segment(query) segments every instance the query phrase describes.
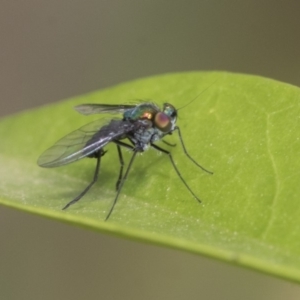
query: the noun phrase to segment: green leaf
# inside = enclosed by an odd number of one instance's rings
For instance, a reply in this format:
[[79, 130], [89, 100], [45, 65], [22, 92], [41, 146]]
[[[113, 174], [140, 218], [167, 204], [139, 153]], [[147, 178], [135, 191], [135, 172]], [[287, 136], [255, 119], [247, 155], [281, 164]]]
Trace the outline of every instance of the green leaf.
[[[127, 83], [6, 118], [0, 122], [0, 174], [1, 178], [0, 201], [4, 205], [108, 233], [176, 248], [217, 258], [232, 263], [241, 265], [300, 282], [300, 160], [299, 156], [300, 148], [300, 89], [280, 82], [259, 77], [217, 72], [192, 72], [152, 77]], [[38, 156], [58, 139], [85, 124], [100, 117], [80, 115], [71, 108], [75, 105], [85, 103], [127, 103], [136, 99], [150, 99], [159, 104], [169, 102], [180, 108], [178, 122], [186, 147], [192, 157], [206, 168], [213, 171], [213, 176], [204, 172], [190, 161], [184, 154], [176, 133], [166, 138], [169, 143], [177, 143], [176, 147], [161, 146], [170, 150], [183, 177], [193, 190], [202, 199], [202, 205], [197, 202], [182, 183], [173, 168], [168, 157], [151, 149], [137, 157], [122, 191], [118, 202], [109, 220], [104, 221], [115, 197], [115, 185], [120, 167], [116, 147], [110, 144], [101, 163], [100, 179], [85, 197], [65, 211], [60, 209], [81, 192], [92, 179], [96, 160], [87, 159], [59, 168], [47, 169], [39, 168], [36, 163]], [[130, 151], [124, 151], [124, 157], [127, 164], [131, 156]]]

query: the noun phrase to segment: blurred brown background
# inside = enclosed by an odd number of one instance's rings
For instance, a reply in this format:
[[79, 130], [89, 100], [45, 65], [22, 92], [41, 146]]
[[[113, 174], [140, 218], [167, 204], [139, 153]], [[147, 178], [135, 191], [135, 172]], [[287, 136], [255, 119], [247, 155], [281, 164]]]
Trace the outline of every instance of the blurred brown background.
[[[2, 1], [0, 12], [0, 83], [0, 117], [16, 112], [140, 77], [169, 72], [195, 70], [225, 70], [266, 76], [300, 86], [300, 65], [299, 61], [300, 45], [300, 1], [253, 1], [249, 0], [239, 1], [120, 1], [73, 1], [67, 0], [29, 1]], [[207, 299], [295, 299], [300, 297], [300, 290], [297, 285], [254, 272], [226, 265], [222, 263], [180, 252], [113, 238], [8, 209], [0, 206], [0, 232], [1, 240], [0, 263], [0, 299]]]

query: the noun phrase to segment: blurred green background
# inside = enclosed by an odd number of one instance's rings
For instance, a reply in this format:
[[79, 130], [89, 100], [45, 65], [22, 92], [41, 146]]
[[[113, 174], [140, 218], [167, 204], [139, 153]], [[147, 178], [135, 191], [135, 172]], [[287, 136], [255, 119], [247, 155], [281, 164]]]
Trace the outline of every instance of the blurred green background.
[[[266, 76], [300, 86], [300, 38], [300, 1], [236, 1], [103, 1], [74, 1], [67, 0], [29, 1], [5, 1], [1, 2], [0, 19], [1, 60], [0, 116], [6, 115], [140, 77], [169, 72], [195, 70], [224, 70]], [[300, 288], [295, 284], [205, 258], [181, 252], [114, 238], [9, 209], [0, 206], [0, 232], [1, 240], [0, 263], [0, 299], [7, 299], [208, 299], [300, 299]]]

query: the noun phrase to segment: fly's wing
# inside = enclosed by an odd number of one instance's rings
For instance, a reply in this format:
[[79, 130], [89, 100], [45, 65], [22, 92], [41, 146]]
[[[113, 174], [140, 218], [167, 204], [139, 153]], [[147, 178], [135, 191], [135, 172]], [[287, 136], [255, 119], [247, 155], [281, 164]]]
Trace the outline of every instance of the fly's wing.
[[75, 110], [84, 115], [98, 114], [103, 113], [124, 113], [126, 110], [131, 109], [136, 107], [136, 103], [135, 105], [120, 105], [100, 104], [83, 104], [74, 107]]
[[98, 120], [88, 124], [62, 138], [40, 156], [38, 160], [38, 165], [42, 167], [55, 167], [71, 163], [87, 156], [102, 148], [111, 141], [115, 139], [126, 137], [126, 133], [130, 132], [134, 128], [134, 124], [128, 121], [124, 121], [120, 119], [113, 119], [108, 123], [104, 120]]

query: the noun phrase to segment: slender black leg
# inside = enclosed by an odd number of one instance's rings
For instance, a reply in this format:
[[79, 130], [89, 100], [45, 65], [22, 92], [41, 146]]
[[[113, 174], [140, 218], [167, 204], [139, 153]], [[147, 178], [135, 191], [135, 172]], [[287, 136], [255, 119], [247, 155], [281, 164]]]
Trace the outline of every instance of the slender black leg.
[[183, 178], [181, 174], [176, 166], [176, 165], [170, 152], [154, 144], [151, 144], [152, 147], [161, 152], [168, 155], [175, 170], [177, 174], [183, 183], [193, 196], [200, 204], [201, 202], [201, 201], [194, 193], [188, 185]]
[[134, 147], [126, 143], [119, 141], [115, 140], [117, 141], [114, 141], [117, 146], [118, 153], [119, 157], [120, 165], [120, 170], [118, 179], [116, 185], [116, 189], [118, 192], [120, 182], [121, 182], [122, 177], [123, 173], [124, 162], [121, 149], [120, 145], [121, 146], [131, 150], [134, 150]]
[[176, 126], [174, 130], [177, 130], [178, 132], [179, 138], [185, 154], [193, 163], [199, 167], [204, 171], [210, 174], [212, 174], [214, 173], [206, 169], [199, 164], [190, 156], [185, 147], [182, 137], [179, 127]]
[[176, 144], [170, 143], [164, 140], [162, 140], [162, 142], [169, 146], [174, 147], [176, 146]]
[[120, 166], [119, 176], [116, 184], [116, 191], [118, 190], [119, 186], [120, 183], [123, 175], [123, 172], [124, 162], [121, 149], [120, 145], [117, 144], [118, 156], [119, 156]]
[[105, 152], [103, 150], [101, 151], [99, 150], [96, 157], [97, 161], [96, 168], [94, 174], [93, 180], [92, 181], [77, 197], [71, 201], [64, 207], [63, 206], [63, 210], [67, 209], [69, 206], [75, 203], [81, 199], [88, 191], [97, 180], [98, 178], [100, 166], [101, 156], [103, 156]]
[[128, 174], [130, 170], [136, 155], [138, 151], [134, 150], [133, 154], [127, 168], [124, 176], [121, 180], [118, 187], [117, 193], [114, 200], [113, 204], [105, 220], [106, 222], [110, 216], [116, 204], [120, 193], [122, 189], [124, 183], [127, 178]]

